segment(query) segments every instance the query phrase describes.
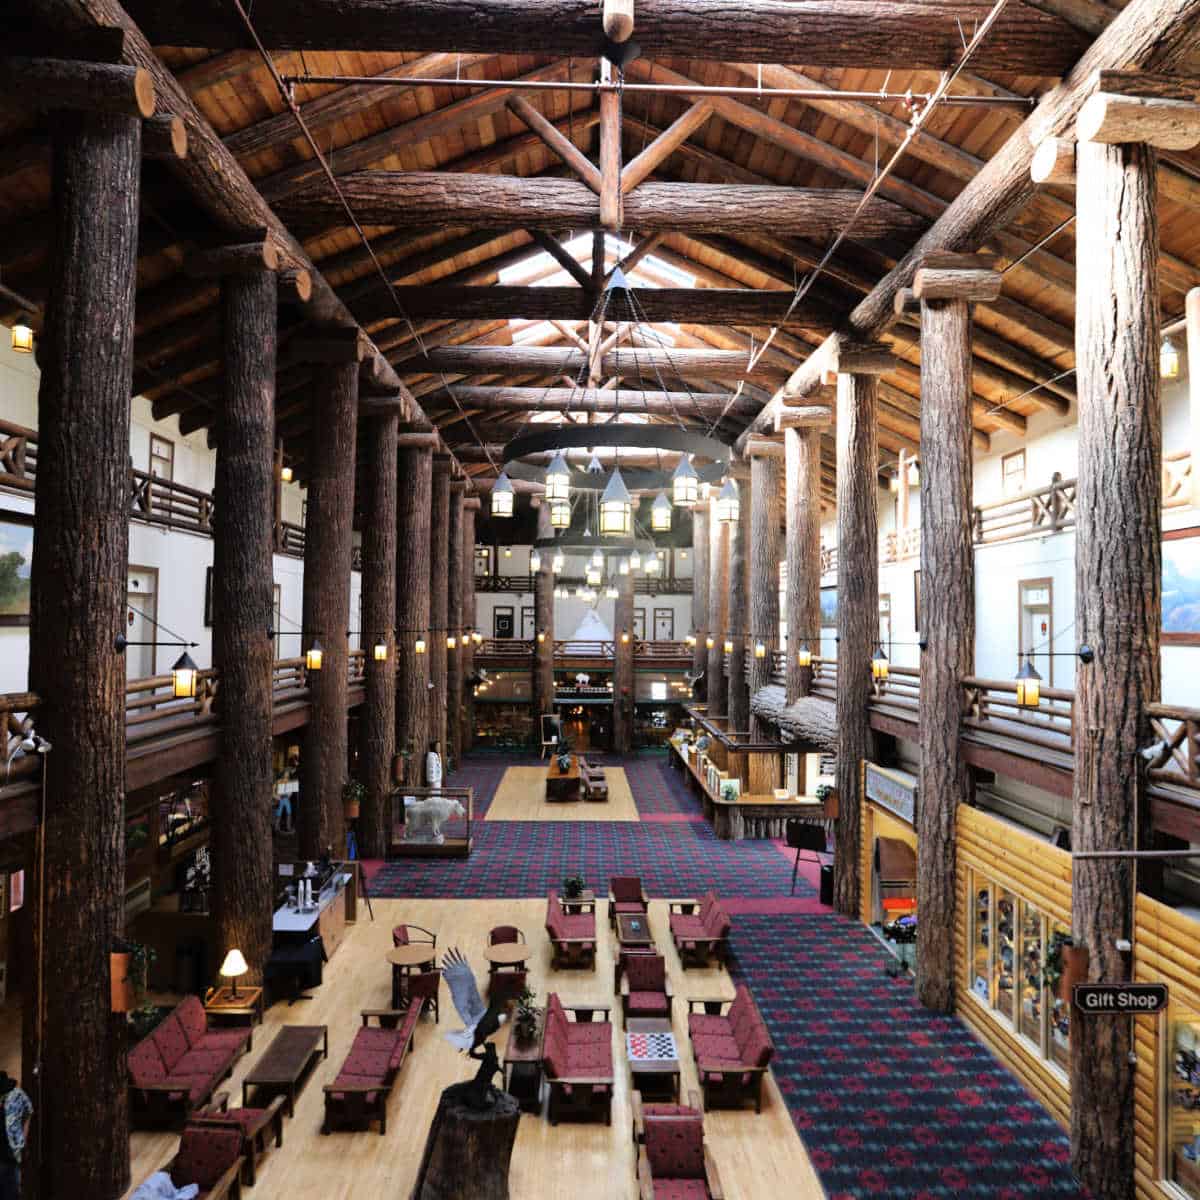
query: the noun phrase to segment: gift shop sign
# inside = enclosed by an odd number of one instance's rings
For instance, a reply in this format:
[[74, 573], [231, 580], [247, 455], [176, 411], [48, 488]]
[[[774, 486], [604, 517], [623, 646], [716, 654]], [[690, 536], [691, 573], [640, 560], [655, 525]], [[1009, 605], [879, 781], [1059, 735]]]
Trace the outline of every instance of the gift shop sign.
[[1084, 1015], [1111, 1014], [1141, 1015], [1158, 1013], [1166, 1009], [1168, 1001], [1168, 990], [1166, 984], [1076, 984], [1073, 991], [1074, 1007]]

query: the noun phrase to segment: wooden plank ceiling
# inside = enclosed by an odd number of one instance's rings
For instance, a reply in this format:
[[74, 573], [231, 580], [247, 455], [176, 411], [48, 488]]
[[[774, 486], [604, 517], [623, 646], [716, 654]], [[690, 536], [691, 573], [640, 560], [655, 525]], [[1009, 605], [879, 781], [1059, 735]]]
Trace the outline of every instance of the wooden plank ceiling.
[[[294, 95], [322, 150], [364, 214], [364, 226], [387, 281], [335, 206], [315, 160], [263, 62], [224, 2], [162, 5], [138, 0], [128, 6], [192, 100], [415, 396], [467, 470], [484, 484], [494, 473], [489, 457], [526, 421], [549, 419], [532, 389], [555, 387], [554, 404], [582, 371], [578, 347], [595, 301], [588, 222], [569, 217], [591, 193], [519, 113], [518, 95], [593, 164], [599, 159], [599, 110], [595, 93], [552, 89], [524, 92], [423, 84], [422, 77], [561, 82], [596, 78], [597, 5], [566, 0], [498, 0], [475, 8], [517, 15], [529, 38], [461, 23], [457, 37], [433, 17], [439, 4], [407, 3], [413, 20], [371, 24], [354, 4], [257, 0], [252, 18], [283, 74], [392, 75], [409, 86], [299, 85]], [[750, 375], [743, 367], [833, 234], [782, 204], [778, 220], [756, 219], [746, 208], [719, 222], [685, 212], [698, 188], [741, 186], [815, 190], [823, 212], [846, 190], [852, 203], [904, 136], [910, 114], [899, 102], [708, 97], [628, 92], [622, 98], [621, 151], [625, 166], [686, 113], [685, 138], [626, 199], [631, 221], [604, 241], [606, 271], [637, 248], [631, 279], [638, 287], [671, 289], [647, 304], [662, 345], [683, 352], [722, 350], [683, 372], [648, 368], [645, 342], [626, 336], [603, 377], [609, 391], [672, 392], [675, 400], [606, 402], [647, 421], [686, 422], [733, 440], [791, 371], [905, 252], [1020, 124], [1027, 111], [1016, 107], [948, 107], [935, 112], [879, 193], [878, 217], [865, 236], [852, 236]], [[974, 422], [977, 446], [1023, 437], [1036, 414], [1067, 415], [1074, 395], [1073, 367], [1073, 194], [1047, 188], [985, 247], [1006, 274], [1003, 298], [977, 308]], [[183, 275], [183, 256], [211, 227], [165, 163], [146, 161], [133, 387], [186, 433], [220, 423], [221, 386], [216, 288]], [[656, 12], [672, 0], [638, 0], [644, 54], [627, 68], [627, 82], [928, 93], [958, 50], [946, 42], [947, 20], [978, 21], [989, 4], [861, 4], [893, 31], [894, 62], [868, 39], [810, 64], [708, 62]], [[1087, 0], [1013, 1], [1006, 18], [1017, 33], [992, 38], [953, 88], [955, 94], [1039, 96], [1124, 6]], [[43, 296], [50, 231], [47, 130], [36, 114], [10, 109], [0, 113], [0, 267], [5, 285], [37, 301]], [[1186, 290], [1200, 282], [1200, 156], [1163, 155], [1160, 215], [1163, 317], [1178, 317]], [[898, 365], [882, 379], [879, 427], [881, 469], [919, 446], [919, 356], [915, 324], [902, 320], [888, 334]], [[314, 330], [301, 306], [282, 308], [277, 422], [287, 457], [302, 480], [311, 443], [307, 370], [291, 351]], [[763, 54], [753, 22], [721, 44]], [[925, 7], [924, 31], [898, 33], [894, 14]], [[496, 203], [480, 209], [471, 180], [495, 175]], [[514, 349], [476, 362], [462, 347]], [[833, 494], [833, 441], [828, 436], [824, 487]]]

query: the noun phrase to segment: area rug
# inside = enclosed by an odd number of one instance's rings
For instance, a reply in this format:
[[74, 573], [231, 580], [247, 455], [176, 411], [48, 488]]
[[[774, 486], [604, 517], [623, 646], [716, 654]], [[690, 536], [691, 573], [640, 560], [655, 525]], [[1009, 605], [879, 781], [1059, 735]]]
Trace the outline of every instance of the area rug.
[[1085, 1197], [1070, 1174], [1068, 1139], [1046, 1111], [956, 1018], [931, 1015], [915, 1001], [910, 979], [891, 980], [882, 971], [888, 953], [865, 927], [839, 915], [780, 914], [771, 916], [740, 913], [734, 917], [732, 970], [749, 983], [776, 1045], [773, 1074], [831, 1200], [880, 1196], [892, 1200], [1024, 1200], [1031, 1197]]
[[486, 821], [638, 821], [639, 815], [624, 768], [615, 766], [604, 767], [609, 799], [603, 803], [580, 800], [565, 802], [548, 802], [545, 797], [547, 766], [543, 764], [538, 766], [511, 766], [507, 768], [486, 811]]

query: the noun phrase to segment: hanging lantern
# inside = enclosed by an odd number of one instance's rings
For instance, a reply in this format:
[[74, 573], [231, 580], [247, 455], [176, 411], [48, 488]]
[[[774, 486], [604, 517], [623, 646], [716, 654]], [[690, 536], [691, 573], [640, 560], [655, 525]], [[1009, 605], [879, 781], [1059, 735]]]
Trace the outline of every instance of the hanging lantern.
[[375, 662], [385, 662], [388, 657], [388, 648], [386, 642], [376, 642], [373, 647], [373, 657]]
[[447, 636], [446, 643], [447, 650], [454, 650], [457, 646], [457, 638], [452, 634]]
[[601, 536], [619, 537], [631, 535], [632, 529], [632, 499], [618, 469], [614, 469], [601, 498], [599, 508], [599, 531]]
[[569, 500], [552, 500], [549, 505], [550, 523], [552, 528], [560, 530], [569, 528], [571, 519], [571, 510]]
[[477, 646], [482, 644], [483, 640], [483, 636], [481, 632], [475, 629], [472, 633], [472, 639]]
[[195, 663], [185, 651], [173, 665], [172, 672], [173, 697], [183, 699], [195, 698], [198, 669]]
[[560, 552], [556, 552], [552, 560], [551, 569], [553, 573], [557, 574], [561, 573], [564, 567], [565, 563], [564, 555]]
[[512, 558], [512, 548], [508, 546], [504, 548], [503, 554], [505, 558]]
[[1160, 378], [1171, 380], [1178, 378], [1180, 371], [1180, 355], [1178, 350], [1171, 338], [1164, 336], [1160, 349]]
[[810, 668], [812, 661], [812, 654], [807, 644], [802, 644], [797, 652], [797, 663], [800, 668]]
[[546, 635], [544, 630], [538, 630], [536, 636], [538, 644], [544, 644], [546, 639]]
[[34, 345], [34, 332], [25, 317], [20, 317], [12, 327], [11, 332], [11, 349], [18, 353], [32, 353]]
[[531, 573], [536, 573], [540, 571], [541, 567], [541, 556], [539, 551], [535, 549], [531, 553], [529, 563]]
[[686, 645], [691, 648], [694, 648], [696, 644], [696, 638], [693, 633], [689, 633], [685, 639]]
[[657, 532], [669, 532], [672, 526], [673, 512], [671, 503], [664, 493], [660, 493], [653, 503], [651, 509], [651, 530]]
[[599, 585], [602, 579], [602, 573], [599, 567], [595, 566], [589, 565], [587, 569], [585, 578], [588, 585]]
[[418, 655], [425, 655], [427, 648], [426, 638], [418, 636], [415, 640], [414, 645], [414, 653]]
[[293, 481], [294, 475], [293, 467], [287, 465], [281, 466], [280, 478], [283, 483], [289, 483]]
[[718, 496], [716, 503], [716, 515], [719, 522], [727, 524], [735, 523], [739, 520], [740, 508], [740, 501], [737, 486], [732, 478], [727, 478]]
[[589, 473], [596, 474], [601, 474], [603, 470], [602, 464], [592, 449], [590, 458], [586, 468]]
[[889, 675], [889, 665], [888, 660], [881, 643], [880, 643], [871, 661], [872, 676], [876, 680], [881, 682], [886, 681]]
[[766, 648], [765, 644], [761, 639], [755, 642], [754, 651], [754, 658], [761, 660], [766, 657]]
[[310, 671], [321, 671], [323, 663], [323, 649], [319, 641], [315, 639], [306, 652], [305, 659], [306, 668]]
[[920, 474], [918, 461], [910, 460], [907, 468], [908, 482], [909, 488], [915, 488], [919, 487], [920, 481]]
[[606, 589], [605, 594], [608, 599], [612, 599], [614, 600], [618, 598], [618, 589], [614, 586], [610, 584]]
[[674, 506], [685, 507], [693, 505], [697, 502], [699, 489], [699, 478], [686, 455], [682, 455], [672, 476], [672, 499]]
[[630, 640], [630, 634], [627, 629], [621, 631], [620, 639], [622, 644], [629, 644]]
[[647, 559], [645, 565], [645, 570], [647, 575], [652, 576], [659, 575], [661, 568], [661, 561], [658, 554], [652, 554]]
[[503, 470], [498, 477], [492, 489], [490, 500], [490, 511], [492, 516], [498, 518], [511, 518], [514, 512], [515, 494], [511, 481]]
[[631, 570], [637, 570], [642, 568], [642, 561], [640, 553], [635, 549], [629, 557], [629, 565]]
[[626, 577], [630, 572], [630, 562], [628, 558], [622, 558], [620, 561], [618, 566], [619, 574]]
[[1016, 702], [1019, 707], [1035, 709], [1039, 707], [1040, 701], [1040, 690], [1041, 676], [1032, 665], [1031, 655], [1027, 655], [1024, 663], [1019, 670], [1015, 678], [1016, 690]]
[[706, 637], [706, 648], [711, 651], [713, 648], [714, 650], [715, 642], [713, 636], [710, 635]]
[[560, 451], [554, 458], [547, 469], [545, 480], [545, 495], [549, 501], [568, 501], [570, 489], [570, 470]]
[[731, 639], [726, 638], [724, 641], [723, 648], [725, 654], [732, 654], [734, 647]]

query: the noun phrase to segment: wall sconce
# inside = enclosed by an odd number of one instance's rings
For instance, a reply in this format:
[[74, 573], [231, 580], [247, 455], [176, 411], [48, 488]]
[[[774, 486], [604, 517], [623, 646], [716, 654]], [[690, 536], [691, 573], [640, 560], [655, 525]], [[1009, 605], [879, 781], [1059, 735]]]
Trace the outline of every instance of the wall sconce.
[[889, 667], [888, 660], [881, 643], [880, 643], [874, 656], [871, 661], [872, 677], [880, 682], [886, 681], [889, 675]]
[[723, 644], [724, 654], [730, 654], [733, 652], [733, 640], [726, 638]]
[[414, 653], [418, 655], [425, 655], [427, 648], [427, 644], [425, 638], [420, 636], [415, 639], [414, 646]]
[[693, 648], [695, 647], [697, 639], [693, 633], [689, 633], [685, 638], [685, 642], [688, 647]]
[[1179, 351], [1170, 337], [1164, 336], [1160, 349], [1160, 375], [1162, 379], [1173, 380], [1179, 377], [1180, 371], [1180, 356]]
[[629, 564], [631, 571], [641, 569], [642, 565], [642, 560], [639, 551], [635, 549], [631, 554], [629, 558]]
[[544, 630], [538, 630], [536, 636], [537, 642], [543, 645], [546, 639], [546, 635]]
[[198, 671], [196, 664], [185, 651], [174, 664], [171, 671], [174, 697], [191, 699], [195, 697]]
[[11, 347], [14, 352], [27, 354], [33, 352], [34, 344], [34, 332], [26, 317], [22, 316], [14, 324], [11, 329]]
[[557, 574], [561, 573], [564, 567], [565, 563], [564, 555], [560, 552], [556, 552], [552, 560], [551, 569], [553, 573]]
[[760, 640], [755, 642], [754, 651], [754, 657], [760, 660], [766, 658], [766, 647], [764, 642]]
[[376, 642], [373, 647], [373, 657], [375, 662], [383, 662], [387, 660], [388, 656], [388, 648], [386, 642]]
[[505, 558], [512, 558], [512, 551], [511, 547], [507, 546], [504, 549], [503, 554]]
[[630, 640], [630, 635], [628, 630], [622, 630], [620, 637], [622, 644], [628, 644]]
[[453, 635], [448, 635], [446, 639], [446, 646], [447, 650], [454, 650], [457, 646], [457, 638]]
[[285, 465], [281, 467], [280, 476], [281, 482], [286, 483], [292, 482], [294, 478], [294, 472], [292, 466]]
[[659, 574], [661, 569], [661, 561], [657, 554], [652, 554], [646, 559], [645, 569], [647, 576], [655, 576]]
[[706, 637], [706, 648], [711, 651], [715, 645], [715, 639], [710, 635]]
[[306, 668], [310, 671], [321, 671], [323, 663], [323, 648], [318, 640], [314, 639], [314, 641], [306, 652], [305, 657]]
[[540, 571], [541, 567], [541, 557], [540, 552], [535, 549], [531, 553], [529, 563], [531, 573], [536, 573]]
[[471, 635], [473, 641], [476, 646], [481, 645], [484, 639], [482, 634], [479, 630], [474, 630]]
[[812, 654], [806, 642], [797, 651], [797, 663], [800, 668], [810, 668], [812, 663]]

